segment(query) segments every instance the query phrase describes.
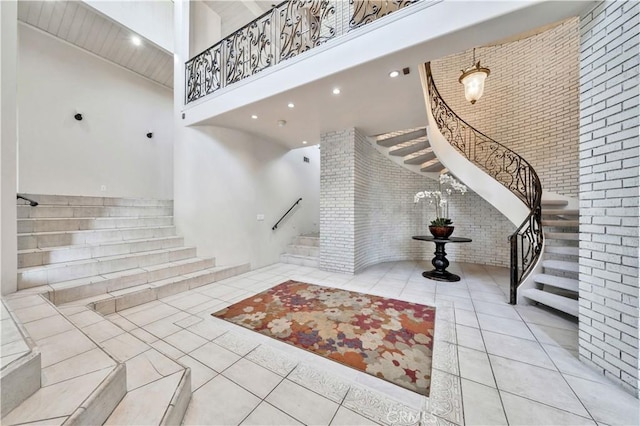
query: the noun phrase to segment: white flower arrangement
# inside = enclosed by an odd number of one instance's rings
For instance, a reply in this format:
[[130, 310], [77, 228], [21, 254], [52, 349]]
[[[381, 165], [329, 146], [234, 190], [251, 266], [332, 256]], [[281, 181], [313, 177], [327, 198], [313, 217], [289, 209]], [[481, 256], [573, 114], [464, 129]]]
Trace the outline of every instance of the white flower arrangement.
[[[439, 190], [435, 191], [421, 191], [415, 194], [414, 199], [414, 203], [418, 203], [423, 198], [428, 199], [430, 204], [435, 204], [436, 218], [432, 223], [432, 226], [444, 226], [451, 225], [452, 221], [448, 216], [449, 210], [448, 197], [455, 191], [465, 194], [467, 191], [467, 187], [448, 174], [441, 174], [439, 178]], [[443, 186], [449, 186], [444, 188], [443, 192]]]

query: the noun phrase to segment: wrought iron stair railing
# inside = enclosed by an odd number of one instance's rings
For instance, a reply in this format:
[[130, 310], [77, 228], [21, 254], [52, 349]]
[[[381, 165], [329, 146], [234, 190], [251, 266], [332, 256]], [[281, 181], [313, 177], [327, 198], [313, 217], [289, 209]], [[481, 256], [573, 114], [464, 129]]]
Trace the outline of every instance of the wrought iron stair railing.
[[510, 235], [510, 304], [517, 304], [517, 289], [534, 267], [542, 253], [543, 239], [541, 210], [542, 190], [540, 179], [531, 165], [520, 155], [477, 130], [462, 119], [449, 107], [441, 96], [435, 84], [429, 62], [425, 66], [431, 111], [440, 132], [451, 145], [465, 157], [513, 193], [526, 205], [530, 212], [514, 233]]
[[424, 0], [352, 0], [346, 1], [324, 0], [291, 0], [283, 2], [191, 59], [185, 63], [185, 104], [188, 104], [225, 87], [314, 48], [334, 38], [372, 22], [402, 8]]

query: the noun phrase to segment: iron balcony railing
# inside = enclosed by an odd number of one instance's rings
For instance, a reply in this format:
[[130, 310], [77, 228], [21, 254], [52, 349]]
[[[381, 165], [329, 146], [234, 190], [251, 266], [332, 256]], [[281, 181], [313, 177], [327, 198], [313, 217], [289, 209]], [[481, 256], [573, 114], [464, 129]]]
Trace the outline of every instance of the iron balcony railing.
[[508, 189], [526, 205], [530, 212], [515, 232], [509, 237], [510, 245], [510, 304], [517, 304], [517, 288], [532, 270], [542, 253], [543, 241], [541, 210], [542, 190], [541, 181], [532, 166], [520, 155], [475, 129], [457, 115], [446, 103], [438, 91], [431, 72], [430, 63], [426, 63], [425, 68], [431, 109], [439, 131], [446, 138], [448, 142], [469, 160]]
[[185, 67], [185, 105], [270, 67], [294, 57], [337, 37], [421, 0], [291, 0], [283, 2], [188, 61]]

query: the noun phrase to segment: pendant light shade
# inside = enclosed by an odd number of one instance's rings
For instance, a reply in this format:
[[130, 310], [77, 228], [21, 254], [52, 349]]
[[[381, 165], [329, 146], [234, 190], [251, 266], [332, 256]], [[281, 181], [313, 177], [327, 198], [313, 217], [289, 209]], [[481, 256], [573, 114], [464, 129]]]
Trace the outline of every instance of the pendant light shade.
[[475, 48], [474, 51], [474, 65], [462, 71], [462, 74], [459, 79], [459, 82], [464, 85], [466, 99], [473, 104], [482, 96], [484, 89], [484, 84], [487, 77], [490, 73], [490, 69], [481, 66], [479, 61], [475, 62]]

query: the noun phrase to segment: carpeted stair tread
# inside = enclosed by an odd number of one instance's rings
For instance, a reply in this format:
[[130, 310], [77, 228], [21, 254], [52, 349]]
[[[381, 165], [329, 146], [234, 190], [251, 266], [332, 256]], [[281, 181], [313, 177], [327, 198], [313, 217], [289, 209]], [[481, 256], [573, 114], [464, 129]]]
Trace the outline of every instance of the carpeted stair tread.
[[564, 206], [568, 205], [568, 201], [567, 200], [555, 199], [543, 199], [541, 203], [543, 210], [545, 206], [553, 206], [555, 207], [560, 206]]
[[522, 291], [522, 296], [571, 315], [577, 317], [578, 317], [579, 304], [577, 300], [565, 297], [552, 293], [543, 291], [538, 289], [530, 288]]
[[421, 168], [420, 170], [423, 172], [440, 172], [444, 170], [445, 170], [445, 168], [443, 164], [438, 161], [437, 162]]
[[551, 269], [563, 271], [568, 272], [575, 272], [575, 273], [579, 272], [579, 264], [576, 262], [571, 262], [555, 260], [543, 260], [542, 265], [544, 269]]
[[533, 278], [536, 283], [547, 285], [575, 292], [577, 293], [579, 289], [579, 282], [578, 280], [546, 274], [536, 274]]

